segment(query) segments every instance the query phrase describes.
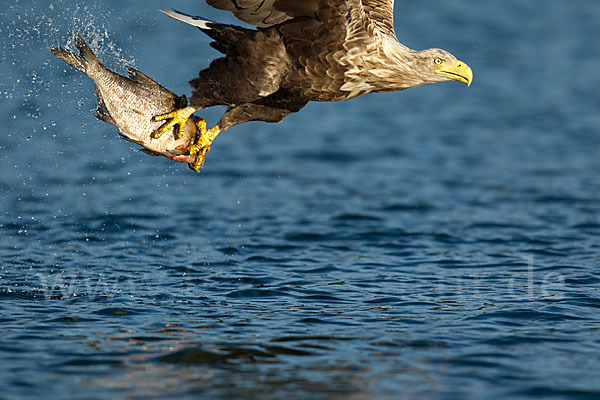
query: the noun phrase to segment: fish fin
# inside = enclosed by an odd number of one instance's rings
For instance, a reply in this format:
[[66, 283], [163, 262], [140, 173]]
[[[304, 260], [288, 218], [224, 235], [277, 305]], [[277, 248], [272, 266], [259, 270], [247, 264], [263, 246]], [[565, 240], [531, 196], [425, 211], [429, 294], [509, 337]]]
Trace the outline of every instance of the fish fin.
[[190, 154], [186, 147], [181, 149], [174, 149], [168, 150], [169, 153], [175, 156], [179, 156], [188, 155]]
[[147, 148], [143, 148], [138, 150], [148, 155], [153, 156], [163, 156], [162, 154], [155, 152], [151, 150], [145, 149]]
[[65, 48], [56, 46], [53, 46], [48, 49], [51, 53], [60, 59], [76, 68], [78, 70], [84, 73], [86, 72], [86, 66], [85, 62], [82, 57], [70, 50]]
[[129, 78], [134, 81], [143, 84], [157, 85], [162, 86], [156, 82], [145, 74], [138, 70], [132, 67], [127, 67], [128, 71]]
[[89, 45], [80, 33], [75, 40], [75, 44], [80, 53], [80, 56], [84, 59], [87, 64], [93, 63], [97, 63], [99, 62], [97, 58]]
[[120, 132], [116, 132], [119, 134], [120, 138], [129, 142], [137, 144], [141, 146], [143, 146], [143, 143], [140, 141], [129, 137], [123, 133], [119, 131]]
[[110, 124], [117, 125], [116, 123], [110, 114], [108, 110], [101, 94], [96, 85], [95, 87], [95, 91], [97, 98], [98, 104], [97, 109], [92, 112], [97, 118]]
[[50, 52], [60, 59], [76, 68], [87, 75], [88, 66], [93, 63], [99, 63], [97, 58], [81, 34], [79, 34], [75, 41], [75, 45], [79, 51], [79, 55], [71, 50], [56, 46], [49, 47]]
[[159, 153], [148, 149], [143, 147], [145, 145], [142, 141], [131, 138], [121, 132], [118, 132], [120, 138], [129, 142], [142, 146], [142, 148], [138, 149], [140, 151], [152, 156], [161, 156], [163, 155]]

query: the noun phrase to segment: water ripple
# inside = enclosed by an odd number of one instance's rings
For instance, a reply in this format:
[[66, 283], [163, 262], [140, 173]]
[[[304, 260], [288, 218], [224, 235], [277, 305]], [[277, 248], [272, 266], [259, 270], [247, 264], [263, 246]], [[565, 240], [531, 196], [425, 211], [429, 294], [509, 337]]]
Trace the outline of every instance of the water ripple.
[[[123, 8], [120, 2], [11, 2], [0, 14], [0, 88], [3, 134], [0, 138], [0, 205], [0, 323], [2, 327], [0, 382], [4, 398], [43, 398], [378, 399], [477, 399], [598, 398], [600, 278], [598, 268], [600, 212], [598, 109], [600, 47], [592, 41], [600, 35], [600, 7], [591, 0], [573, 2], [461, 1], [402, 2], [402, 37], [415, 46], [438, 45], [469, 61], [480, 78], [468, 89], [459, 85], [430, 85], [398, 93], [363, 96], [347, 102], [311, 104], [279, 125], [246, 123], [219, 136], [199, 175], [180, 165], [141, 154], [116, 137], [114, 128], [96, 120], [88, 111], [96, 106], [92, 82], [42, 49], [68, 41], [76, 28], [90, 38], [105, 64], [122, 72], [125, 59], [179, 94], [190, 92], [186, 82], [213, 57], [206, 37], [181, 24], [166, 28], [155, 9], [165, 5], [152, 0], [143, 7]], [[228, 23], [228, 14], [197, 3], [187, 11]], [[222, 110], [203, 109], [198, 115], [216, 122]], [[575, 61], [578, 76], [567, 75]]]

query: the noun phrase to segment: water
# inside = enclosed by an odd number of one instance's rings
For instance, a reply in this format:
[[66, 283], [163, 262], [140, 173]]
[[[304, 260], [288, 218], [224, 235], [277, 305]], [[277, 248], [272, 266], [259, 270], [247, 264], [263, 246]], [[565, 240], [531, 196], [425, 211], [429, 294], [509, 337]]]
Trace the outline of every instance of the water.
[[[600, 9], [594, 1], [428, 1], [401, 1], [396, 8], [396, 28], [403, 42], [414, 48], [435, 46], [450, 50], [473, 67], [476, 82], [469, 88], [458, 83], [434, 85], [404, 92], [368, 96], [341, 103], [311, 104], [279, 125], [248, 123], [220, 135], [199, 175], [163, 158], [151, 158], [115, 136], [115, 129], [90, 115], [95, 105], [91, 81], [51, 56], [46, 47], [67, 42], [81, 26], [107, 65], [122, 70], [126, 60], [177, 93], [189, 93], [187, 82], [216, 55], [200, 32], [159, 15], [154, 9], [167, 6], [227, 22], [232, 18], [197, 1], [146, 2], [124, 9], [119, 1], [96, 4], [65, 1], [13, 2], [0, 12], [1, 59], [0, 218], [0, 385], [2, 398], [189, 398], [388, 399], [403, 398], [460, 399], [599, 398], [599, 334], [600, 133], [599, 62]], [[203, 115], [215, 121], [222, 110], [207, 110]]]

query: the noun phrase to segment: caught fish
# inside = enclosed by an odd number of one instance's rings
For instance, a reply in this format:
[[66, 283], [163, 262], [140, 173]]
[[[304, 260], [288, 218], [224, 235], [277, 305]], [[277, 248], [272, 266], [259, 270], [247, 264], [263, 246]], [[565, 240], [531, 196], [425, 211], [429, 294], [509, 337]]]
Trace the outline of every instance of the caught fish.
[[179, 162], [194, 163], [197, 155], [190, 155], [186, 150], [195, 140], [197, 133], [197, 124], [200, 118], [194, 117], [189, 120], [182, 131], [180, 137], [175, 133], [173, 128], [158, 138], [151, 136], [164, 122], [155, 121], [153, 117], [187, 106], [187, 98], [177, 96], [141, 72], [133, 68], [128, 68], [129, 77], [125, 77], [109, 70], [101, 64], [84, 38], [80, 34], [76, 39], [75, 44], [79, 54], [62, 47], [52, 47], [48, 49], [56, 56], [85, 74], [93, 80], [98, 101], [98, 106], [94, 113], [97, 118], [116, 126], [125, 139], [143, 146], [145, 152], [154, 155], [160, 155]]

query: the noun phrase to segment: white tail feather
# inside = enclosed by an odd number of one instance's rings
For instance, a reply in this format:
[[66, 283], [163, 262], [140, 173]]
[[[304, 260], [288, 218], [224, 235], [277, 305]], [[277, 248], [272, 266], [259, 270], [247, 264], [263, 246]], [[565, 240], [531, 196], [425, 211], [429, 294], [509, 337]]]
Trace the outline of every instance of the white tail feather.
[[201, 29], [212, 29], [209, 25], [212, 21], [203, 20], [198, 17], [191, 16], [174, 10], [164, 9], [158, 11], [166, 15], [171, 18], [197, 27]]

